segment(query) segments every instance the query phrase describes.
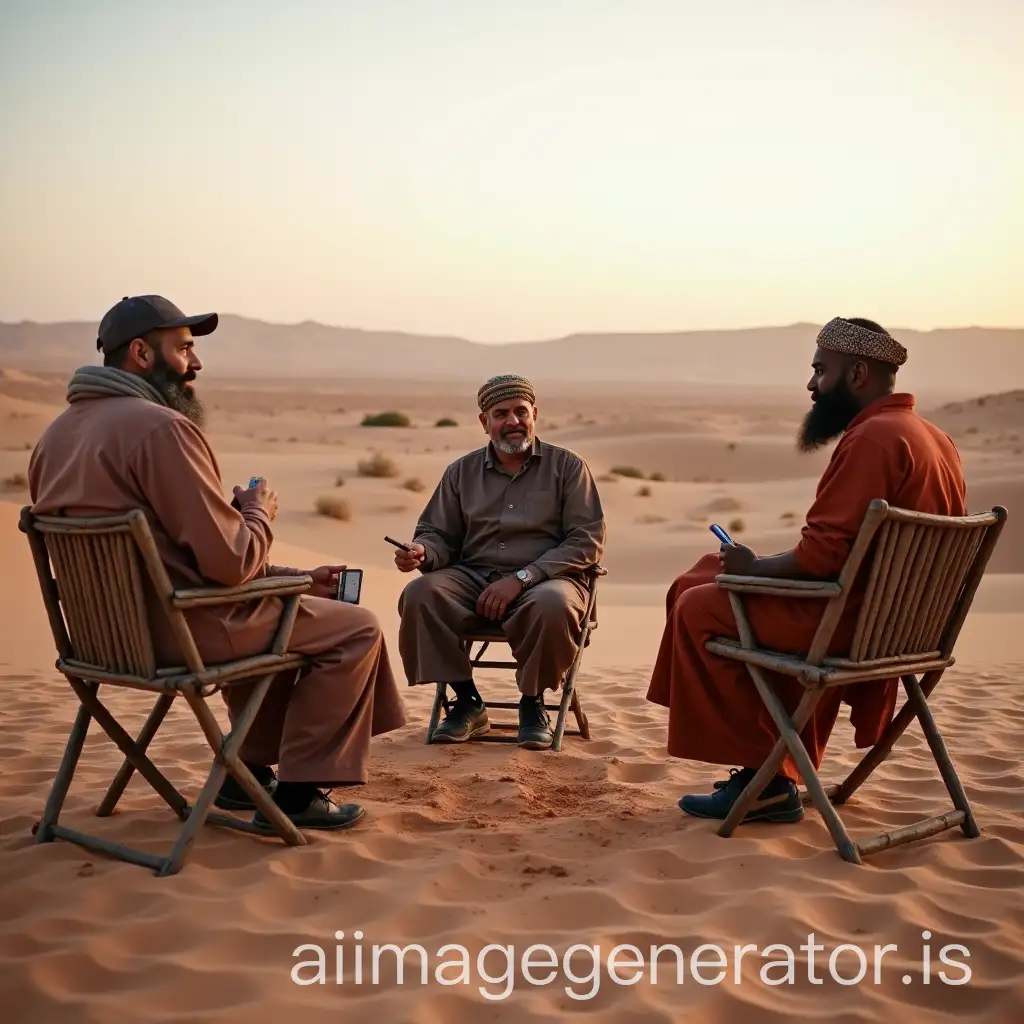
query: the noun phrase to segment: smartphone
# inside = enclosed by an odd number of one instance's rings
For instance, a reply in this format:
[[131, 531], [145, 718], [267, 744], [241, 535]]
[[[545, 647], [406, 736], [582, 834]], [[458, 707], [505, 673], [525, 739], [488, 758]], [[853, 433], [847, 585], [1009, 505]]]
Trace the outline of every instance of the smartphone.
[[363, 569], [344, 569], [340, 574], [337, 595], [337, 600], [347, 603], [358, 604], [360, 596], [363, 573]]
[[709, 528], [719, 540], [726, 544], [734, 544], [728, 533], [723, 528], [716, 524], [712, 524]]

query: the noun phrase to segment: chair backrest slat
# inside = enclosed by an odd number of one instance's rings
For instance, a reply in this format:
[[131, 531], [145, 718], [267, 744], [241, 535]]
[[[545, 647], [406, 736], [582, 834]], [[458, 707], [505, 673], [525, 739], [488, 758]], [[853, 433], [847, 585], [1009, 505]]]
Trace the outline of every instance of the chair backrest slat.
[[115, 520], [103, 527], [85, 525], [89, 521], [73, 520], [64, 523], [41, 517], [34, 526], [44, 537], [75, 659], [120, 674], [151, 678], [155, 675], [157, 666], [152, 640], [139, 551], [129, 523]]
[[890, 507], [877, 531], [875, 548], [848, 657], [853, 663], [930, 654], [941, 650], [954, 613], [974, 570], [988, 532], [1001, 527], [1002, 519], [994, 513], [962, 517], [923, 516]]

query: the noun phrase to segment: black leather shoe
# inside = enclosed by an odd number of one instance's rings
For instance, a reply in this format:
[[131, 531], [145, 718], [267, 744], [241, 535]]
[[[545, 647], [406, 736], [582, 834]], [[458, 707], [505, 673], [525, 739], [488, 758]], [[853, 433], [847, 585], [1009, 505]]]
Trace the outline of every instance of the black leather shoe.
[[432, 734], [432, 742], [449, 743], [463, 742], [489, 731], [489, 721], [486, 707], [481, 703], [470, 700], [457, 699], [450, 709], [443, 722], [439, 724]]
[[[255, 804], [247, 793], [233, 776], [228, 775], [214, 801], [215, 806], [221, 809], [235, 811], [248, 811], [255, 810]], [[257, 778], [269, 795], [273, 796], [277, 786], [277, 779], [272, 769], [268, 768], [263, 772], [254, 772]]]
[[[335, 804], [326, 793], [319, 792], [304, 811], [285, 814], [300, 830], [338, 830], [350, 827], [364, 817], [365, 811], [359, 804]], [[274, 834], [276, 830], [269, 820], [258, 809], [253, 818], [253, 825], [262, 832]]]
[[523, 697], [520, 702], [519, 719], [518, 746], [525, 749], [538, 750], [548, 749], [552, 745], [553, 735], [547, 710], [544, 706], [544, 699], [542, 695], [537, 697]]

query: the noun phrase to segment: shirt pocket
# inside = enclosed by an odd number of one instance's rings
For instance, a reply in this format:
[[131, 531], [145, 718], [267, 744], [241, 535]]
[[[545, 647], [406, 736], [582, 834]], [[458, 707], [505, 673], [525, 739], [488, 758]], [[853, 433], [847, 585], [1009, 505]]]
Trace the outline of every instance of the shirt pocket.
[[527, 522], [532, 526], [545, 527], [556, 526], [560, 527], [562, 518], [558, 492], [552, 488], [531, 490], [525, 497], [525, 509]]

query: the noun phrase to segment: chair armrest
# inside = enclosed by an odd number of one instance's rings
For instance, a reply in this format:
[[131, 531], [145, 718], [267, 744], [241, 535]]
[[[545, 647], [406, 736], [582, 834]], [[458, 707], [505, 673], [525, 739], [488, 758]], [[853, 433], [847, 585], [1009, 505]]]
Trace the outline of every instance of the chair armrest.
[[739, 592], [768, 594], [778, 596], [812, 598], [829, 598], [841, 595], [843, 590], [839, 583], [820, 580], [797, 580], [727, 574], [718, 574], [714, 580], [725, 589]]
[[608, 574], [608, 570], [598, 563], [590, 566], [585, 570], [585, 574], [594, 577], [600, 577]]
[[281, 597], [307, 592], [312, 585], [312, 577], [308, 575], [294, 576], [266, 577], [252, 580], [247, 583], [232, 587], [214, 586], [214, 585], [175, 590], [170, 602], [174, 608], [181, 610], [192, 608], [238, 603], [268, 597]]

